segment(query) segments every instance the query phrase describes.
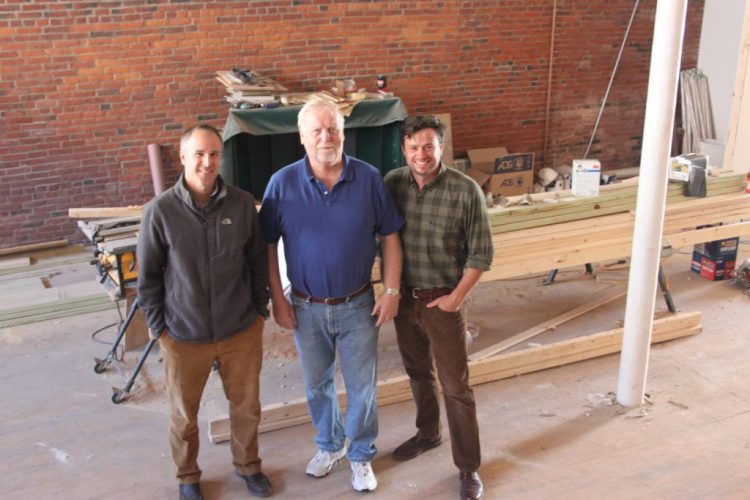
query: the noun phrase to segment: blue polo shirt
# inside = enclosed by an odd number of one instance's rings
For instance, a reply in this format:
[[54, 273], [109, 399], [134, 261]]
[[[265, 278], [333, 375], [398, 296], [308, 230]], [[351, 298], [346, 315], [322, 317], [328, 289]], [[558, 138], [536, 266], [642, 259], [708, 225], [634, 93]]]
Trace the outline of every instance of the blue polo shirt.
[[345, 296], [357, 290], [370, 280], [375, 254], [375, 234], [388, 235], [400, 230], [404, 223], [377, 169], [361, 160], [343, 155], [343, 173], [331, 191], [313, 176], [307, 157], [283, 168], [272, 176], [266, 189], [260, 213], [261, 222], [267, 242], [274, 244], [283, 239], [288, 278], [294, 288], [306, 294], [321, 298]]

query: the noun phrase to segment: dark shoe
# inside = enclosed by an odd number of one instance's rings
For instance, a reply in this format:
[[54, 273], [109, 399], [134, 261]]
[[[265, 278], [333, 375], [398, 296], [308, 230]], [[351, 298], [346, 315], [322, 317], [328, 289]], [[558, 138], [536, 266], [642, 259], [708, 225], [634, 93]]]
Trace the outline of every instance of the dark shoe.
[[460, 498], [463, 500], [481, 500], [483, 497], [483, 485], [478, 472], [460, 472], [460, 480], [461, 484], [460, 489]]
[[202, 492], [199, 483], [193, 483], [189, 484], [179, 484], [179, 500], [203, 500]]
[[272, 487], [270, 482], [266, 476], [262, 472], [250, 475], [246, 475], [236, 472], [237, 476], [244, 480], [248, 490], [253, 495], [259, 497], [269, 497], [272, 493]]
[[412, 459], [426, 451], [442, 444], [442, 436], [431, 439], [422, 438], [415, 436], [400, 444], [393, 452], [394, 459], [401, 461]]

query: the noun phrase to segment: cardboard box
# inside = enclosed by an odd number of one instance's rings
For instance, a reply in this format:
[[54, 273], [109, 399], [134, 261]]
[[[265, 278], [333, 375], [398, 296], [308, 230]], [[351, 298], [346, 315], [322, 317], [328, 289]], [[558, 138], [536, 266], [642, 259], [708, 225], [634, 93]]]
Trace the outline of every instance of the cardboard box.
[[572, 178], [571, 189], [574, 196], [597, 196], [599, 193], [599, 188], [601, 172], [601, 165], [599, 161], [595, 159], [574, 159], [572, 162]]
[[471, 164], [471, 168], [467, 170], [466, 174], [473, 178], [482, 187], [485, 192], [491, 192], [495, 195], [511, 196], [524, 194], [532, 192], [534, 169], [534, 153], [525, 153], [509, 154], [506, 148], [502, 147], [475, 149], [467, 151]]
[[710, 280], [715, 281], [729, 279], [731, 276], [731, 271], [735, 269], [736, 260], [713, 259], [706, 255], [694, 250], [691, 262], [691, 270]]
[[739, 243], [739, 237], [733, 237], [694, 245], [694, 251], [698, 252], [714, 260], [736, 261]]
[[671, 180], [687, 182], [690, 180], [691, 169], [700, 169], [700, 173], [705, 176], [708, 160], [705, 155], [690, 153], [672, 157], [670, 161], [669, 178]]

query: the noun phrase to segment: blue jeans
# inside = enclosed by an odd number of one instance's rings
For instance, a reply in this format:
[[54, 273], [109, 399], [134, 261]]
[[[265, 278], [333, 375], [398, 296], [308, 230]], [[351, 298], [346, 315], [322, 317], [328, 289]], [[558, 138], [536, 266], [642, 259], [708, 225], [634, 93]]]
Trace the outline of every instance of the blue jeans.
[[[371, 290], [345, 303], [332, 306], [312, 303], [291, 294], [291, 301], [297, 318], [297, 327], [294, 332], [295, 342], [301, 359], [309, 410], [317, 432], [316, 443], [319, 449], [325, 451], [337, 451], [343, 447], [347, 436], [351, 442], [347, 457], [354, 462], [370, 461], [377, 451], [374, 444], [378, 431], [376, 392], [377, 352], [378, 330], [371, 312], [374, 305], [374, 294]], [[347, 396], [346, 421], [343, 425], [334, 382], [337, 349]]]

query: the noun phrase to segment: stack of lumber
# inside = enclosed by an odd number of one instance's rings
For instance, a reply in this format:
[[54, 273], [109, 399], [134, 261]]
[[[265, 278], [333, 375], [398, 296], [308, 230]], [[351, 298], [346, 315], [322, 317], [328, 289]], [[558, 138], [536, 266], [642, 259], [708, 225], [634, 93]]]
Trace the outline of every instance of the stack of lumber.
[[[538, 220], [532, 220], [527, 229], [517, 228], [509, 232], [496, 231], [493, 237], [495, 254], [491, 269], [482, 276], [483, 281], [520, 276], [589, 263], [628, 257], [631, 251], [635, 217], [634, 204], [618, 208], [618, 213], [591, 218], [579, 218], [577, 213], [565, 213], [565, 204], [560, 204], [564, 212], [558, 216], [548, 211], [546, 219], [549, 225], [540, 225]], [[725, 180], [711, 182], [707, 198], [687, 198], [672, 193], [666, 208], [663, 233], [664, 243], [676, 248], [712, 240], [750, 234], [750, 196], [735, 186], [734, 176], [730, 176]], [[584, 211], [599, 213], [595, 200], [593, 205], [587, 206]], [[712, 227], [697, 228], [705, 225], [716, 225]]]
[[106, 293], [100, 293], [66, 299], [52, 300], [47, 302], [35, 303], [28, 306], [0, 310], [0, 328], [6, 328], [36, 322], [66, 317], [112, 309], [115, 305]]
[[103, 219], [99, 219], [91, 221], [78, 221], [78, 227], [89, 239], [92, 243], [100, 245], [115, 240], [119, 241], [128, 240], [133, 240], [133, 245], [137, 237], [137, 233], [140, 227], [141, 215], [127, 217]]
[[[572, 197], [569, 191], [536, 194], [529, 197], [535, 204], [489, 209], [493, 233], [499, 233], [602, 216], [635, 210], [638, 184], [633, 182], [624, 182], [599, 187], [601, 194], [597, 196], [578, 198]], [[707, 197], [718, 196], [723, 194], [734, 193], [744, 190], [746, 182], [745, 174], [732, 174], [715, 177], [709, 177], [707, 181]], [[684, 196], [684, 183], [669, 183], [667, 191], [667, 204], [695, 199]]]

